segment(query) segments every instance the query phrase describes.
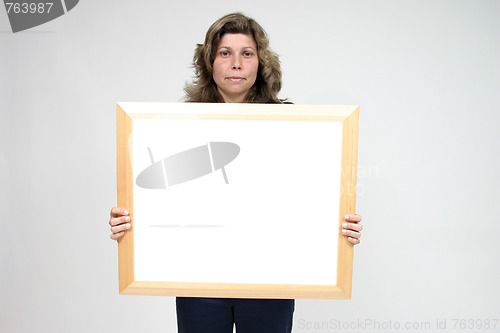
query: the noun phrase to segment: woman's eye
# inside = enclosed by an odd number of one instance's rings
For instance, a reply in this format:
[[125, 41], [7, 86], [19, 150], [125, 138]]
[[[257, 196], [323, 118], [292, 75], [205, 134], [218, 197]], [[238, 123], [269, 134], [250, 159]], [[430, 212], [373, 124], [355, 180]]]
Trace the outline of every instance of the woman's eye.
[[244, 53], [243, 51], [243, 56], [248, 58], [252, 57], [254, 53], [252, 52], [254, 51], [245, 51]]
[[222, 57], [226, 57], [229, 56], [229, 52], [227, 51], [221, 51], [220, 54]]

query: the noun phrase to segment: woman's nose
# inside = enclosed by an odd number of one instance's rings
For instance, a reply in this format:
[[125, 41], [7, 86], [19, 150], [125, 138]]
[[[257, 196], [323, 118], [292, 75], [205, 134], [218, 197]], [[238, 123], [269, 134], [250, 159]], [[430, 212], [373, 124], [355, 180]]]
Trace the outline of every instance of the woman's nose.
[[241, 68], [241, 64], [240, 59], [236, 58], [235, 58], [232, 65], [232, 69], [236, 70], [240, 70]]

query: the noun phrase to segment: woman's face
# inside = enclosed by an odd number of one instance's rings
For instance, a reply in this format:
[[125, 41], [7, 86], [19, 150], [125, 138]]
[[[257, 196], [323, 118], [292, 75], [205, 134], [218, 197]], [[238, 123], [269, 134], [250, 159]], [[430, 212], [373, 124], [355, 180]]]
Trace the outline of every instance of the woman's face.
[[213, 66], [213, 78], [223, 98], [225, 103], [235, 103], [244, 102], [249, 91], [255, 82], [257, 77], [259, 62], [256, 43], [252, 36], [243, 34], [235, 34], [225, 33], [221, 39], [217, 48]]

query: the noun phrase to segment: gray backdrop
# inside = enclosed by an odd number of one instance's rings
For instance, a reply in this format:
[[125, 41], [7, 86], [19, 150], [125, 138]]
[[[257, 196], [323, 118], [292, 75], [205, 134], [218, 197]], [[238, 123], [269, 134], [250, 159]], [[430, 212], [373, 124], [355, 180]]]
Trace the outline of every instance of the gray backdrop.
[[364, 216], [365, 227], [362, 244], [356, 247], [352, 301], [299, 300], [296, 305], [294, 333], [335, 332], [343, 328], [350, 332], [371, 332], [393, 330], [456, 332], [473, 331], [498, 332], [500, 313], [499, 223], [499, 176], [500, 1], [475, 0], [369, 1], [185, 1], [172, 4], [162, 1], [108, 1], [86, 0], [56, 20], [24, 32], [12, 34], [4, 7], [0, 8], [0, 332], [175, 332], [175, 298], [118, 295], [116, 243], [109, 239], [108, 214], [116, 202], [115, 155], [115, 101], [181, 101], [184, 83], [192, 78], [190, 64], [195, 44], [202, 41], [209, 25], [221, 15], [240, 10], [257, 19], [268, 31], [273, 49], [281, 55], [285, 83], [281, 95], [299, 104], [360, 104], [358, 212]]

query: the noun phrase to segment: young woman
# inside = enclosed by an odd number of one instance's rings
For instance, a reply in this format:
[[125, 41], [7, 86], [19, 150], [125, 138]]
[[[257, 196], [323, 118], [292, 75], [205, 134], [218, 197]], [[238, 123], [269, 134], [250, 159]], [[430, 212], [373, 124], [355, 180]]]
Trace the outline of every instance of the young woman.
[[[240, 13], [233, 13], [220, 18], [208, 29], [204, 43], [197, 46], [193, 60], [195, 75], [194, 81], [185, 87], [186, 102], [239, 103], [285, 103], [277, 96], [281, 88], [281, 71], [279, 58], [269, 47], [269, 40], [263, 28], [254, 20]], [[291, 333], [294, 307], [294, 300], [256, 299], [185, 298], [179, 296], [176, 300], [178, 327], [178, 333], [232, 333], [235, 324], [238, 333]], [[125, 232], [131, 228], [130, 219], [126, 210], [116, 207], [111, 210], [109, 224], [111, 228], [111, 239], [116, 240], [123, 236]], [[360, 215], [354, 214], [346, 216], [342, 232], [352, 244], [359, 244], [362, 228]]]

